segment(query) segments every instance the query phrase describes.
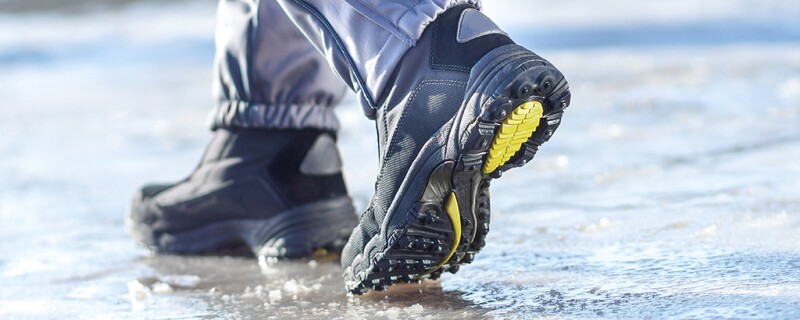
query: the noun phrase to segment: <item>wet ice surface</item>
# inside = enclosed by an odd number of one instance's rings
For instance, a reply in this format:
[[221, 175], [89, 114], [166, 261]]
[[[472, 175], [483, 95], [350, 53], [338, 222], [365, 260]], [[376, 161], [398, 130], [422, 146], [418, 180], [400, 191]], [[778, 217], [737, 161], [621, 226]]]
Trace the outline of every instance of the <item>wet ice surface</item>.
[[[340, 268], [333, 258], [276, 262], [243, 257], [193, 257], [151, 256], [125, 236], [122, 219], [129, 196], [141, 183], [183, 178], [195, 164], [210, 135], [205, 126], [210, 87], [214, 6], [209, 3], [179, 3], [157, 8], [147, 3], [72, 15], [60, 13], [4, 14], [0, 20], [0, 291], [0, 318], [288, 318], [527, 317], [548, 316], [565, 317], [800, 318], [800, 49], [800, 23], [795, 20], [800, 8], [789, 1], [725, 1], [704, 5], [678, 0], [668, 10], [633, 1], [611, 1], [635, 14], [606, 9], [591, 14], [575, 9], [577, 1], [559, 2], [552, 15], [537, 21], [503, 19], [523, 44], [536, 48], [569, 76], [575, 99], [554, 139], [544, 146], [531, 165], [511, 172], [493, 184], [493, 218], [487, 246], [472, 264], [438, 282], [393, 287], [391, 291], [354, 298], [344, 295]], [[373, 125], [362, 118], [351, 96], [339, 110], [343, 125], [341, 137], [349, 189], [361, 209], [369, 199], [376, 170]], [[664, 37], [688, 25], [696, 26], [700, 32]], [[510, 9], [487, 2], [490, 15]]]

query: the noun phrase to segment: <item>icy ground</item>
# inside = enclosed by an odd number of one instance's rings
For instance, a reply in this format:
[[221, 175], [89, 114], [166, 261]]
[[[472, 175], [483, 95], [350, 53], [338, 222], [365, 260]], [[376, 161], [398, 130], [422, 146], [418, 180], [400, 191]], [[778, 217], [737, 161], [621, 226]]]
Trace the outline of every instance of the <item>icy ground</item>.
[[[229, 318], [525, 318], [552, 316], [560, 318], [800, 318], [800, 18], [800, 3], [794, 1], [692, 0], [669, 1], [607, 0], [597, 4], [581, 1], [485, 1], [486, 9], [520, 41], [557, 64], [570, 79], [575, 97], [559, 131], [529, 166], [511, 172], [492, 186], [493, 220], [487, 246], [473, 264], [436, 282], [396, 287], [388, 292], [353, 298], [343, 294], [340, 266], [329, 259], [272, 262], [246, 258], [152, 256], [134, 245], [124, 232], [122, 217], [131, 194], [141, 183], [180, 179], [193, 168], [210, 134], [206, 127], [213, 49], [214, 1], [165, 3], [158, 1], [52, 11], [22, 10], [26, 1], [0, 0], [0, 39], [0, 319]], [[343, 126], [341, 140], [349, 188], [361, 209], [369, 198], [376, 170], [373, 125], [362, 118], [352, 97], [339, 108]], [[546, 7], [521, 14], [521, 5]]]

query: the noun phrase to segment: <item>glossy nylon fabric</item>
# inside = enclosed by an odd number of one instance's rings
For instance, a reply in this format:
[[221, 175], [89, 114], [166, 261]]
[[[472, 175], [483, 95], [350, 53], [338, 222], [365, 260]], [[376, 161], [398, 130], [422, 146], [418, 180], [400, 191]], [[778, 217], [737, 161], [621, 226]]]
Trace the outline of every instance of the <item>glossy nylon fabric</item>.
[[395, 67], [408, 49], [415, 45], [425, 29], [439, 14], [454, 6], [467, 3], [479, 8], [480, 0], [341, 0], [337, 1], [325, 0], [277, 0], [288, 15], [318, 49], [322, 52], [333, 69], [354, 90], [359, 94], [361, 104], [367, 117], [371, 119], [375, 119], [375, 111], [382, 103], [381, 98]]
[[362, 107], [368, 118], [375, 119], [375, 110], [382, 102], [380, 98], [395, 67], [406, 51], [416, 43], [426, 26], [445, 10], [464, 2], [480, 7], [480, 0], [425, 0], [421, 1], [353, 0], [332, 1], [328, 0], [220, 0], [218, 8], [213, 94], [218, 103], [212, 113], [212, 128], [313, 128], [335, 130], [340, 126], [331, 108], [343, 97], [347, 86], [359, 93]]
[[221, 0], [218, 5], [213, 87], [213, 95], [217, 103], [212, 114], [212, 127], [217, 128], [312, 128], [335, 131], [340, 126], [331, 108], [342, 98], [348, 88], [331, 70], [326, 60], [291, 21], [275, 1], [239, 0]]

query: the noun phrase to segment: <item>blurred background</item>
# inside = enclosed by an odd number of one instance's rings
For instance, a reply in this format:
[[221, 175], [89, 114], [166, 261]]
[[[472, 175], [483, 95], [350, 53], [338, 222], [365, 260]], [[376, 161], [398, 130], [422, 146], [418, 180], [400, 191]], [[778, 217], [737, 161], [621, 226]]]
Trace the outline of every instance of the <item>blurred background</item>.
[[[486, 249], [457, 275], [355, 299], [343, 293], [339, 263], [322, 259], [268, 263], [242, 257], [155, 257], [132, 243], [122, 224], [131, 194], [144, 182], [179, 180], [192, 171], [211, 135], [206, 119], [210, 109], [215, 1], [85, 0], [0, 0], [0, 289], [0, 319], [43, 318], [404, 318], [411, 317], [506, 318], [553, 317], [566, 318], [800, 318], [800, 145], [800, 2], [793, 0], [560, 1], [486, 0], [483, 9], [516, 40], [556, 64], [570, 80], [574, 100], [556, 137], [544, 146], [533, 163], [493, 183], [493, 224]], [[340, 137], [348, 186], [360, 210], [371, 196], [378, 164], [362, 154], [376, 152], [374, 129], [351, 96], [337, 109], [343, 126]]]

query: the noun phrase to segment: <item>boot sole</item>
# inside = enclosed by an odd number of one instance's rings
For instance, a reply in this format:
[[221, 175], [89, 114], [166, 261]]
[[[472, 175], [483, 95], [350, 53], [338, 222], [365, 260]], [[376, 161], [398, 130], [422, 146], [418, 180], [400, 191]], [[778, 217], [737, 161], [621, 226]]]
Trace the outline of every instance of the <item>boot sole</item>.
[[[560, 124], [563, 111], [569, 104], [570, 96], [566, 80], [551, 64], [526, 50], [521, 54], [512, 47], [509, 53], [500, 53], [478, 63], [494, 65], [473, 77], [474, 88], [468, 89], [467, 98], [471, 92], [489, 92], [484, 102], [472, 109], [467, 102], [461, 114], [457, 115], [454, 123], [466, 123], [462, 126], [455, 125], [451, 135], [459, 136], [461, 150], [445, 158], [428, 176], [428, 181], [419, 199], [408, 212], [403, 226], [385, 241], [387, 248], [369, 258], [355, 261], [370, 264], [362, 268], [348, 267], [345, 272], [346, 287], [352, 294], [362, 294], [371, 289], [381, 291], [396, 283], [415, 283], [425, 279], [438, 279], [444, 271], [456, 273], [461, 265], [471, 263], [476, 255], [485, 245], [485, 238], [489, 231], [490, 213], [489, 186], [492, 179], [499, 178], [505, 171], [528, 164], [541, 145], [549, 139]], [[357, 268], [365, 271], [356, 273]], [[474, 108], [477, 112], [469, 115]]]
[[126, 224], [129, 231], [138, 242], [157, 252], [184, 255], [200, 255], [234, 253], [240, 248], [245, 247], [258, 257], [295, 258], [307, 257], [322, 249], [331, 252], [340, 252], [350, 233], [357, 223], [357, 218], [349, 196], [312, 204], [293, 209], [267, 219], [233, 219], [210, 223], [201, 227], [175, 232], [165, 232], [157, 231], [147, 224], [127, 219]]

